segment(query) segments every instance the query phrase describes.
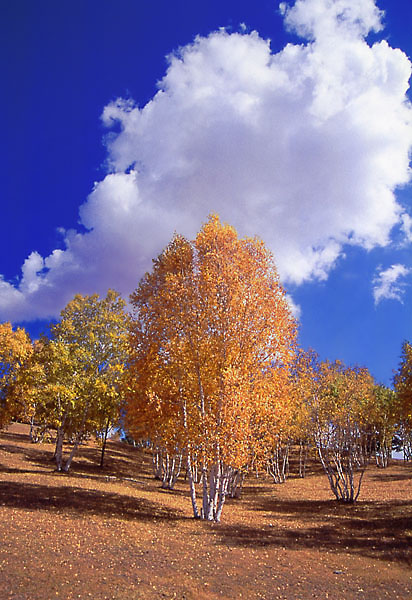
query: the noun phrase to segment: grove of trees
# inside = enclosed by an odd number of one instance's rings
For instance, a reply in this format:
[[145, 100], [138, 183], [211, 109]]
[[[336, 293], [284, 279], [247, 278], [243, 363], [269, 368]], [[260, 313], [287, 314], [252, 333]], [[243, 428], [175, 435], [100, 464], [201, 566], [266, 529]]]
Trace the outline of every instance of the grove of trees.
[[377, 384], [366, 368], [345, 365], [339, 361], [322, 361], [314, 351], [298, 348], [297, 325], [280, 281], [272, 254], [259, 238], [239, 238], [235, 230], [212, 215], [192, 242], [176, 234], [130, 297], [131, 315], [120, 295], [110, 289], [106, 297], [77, 295], [70, 301], [48, 333], [32, 343], [23, 328], [13, 329], [10, 323], [0, 324], [0, 427], [7, 426], [12, 419], [23, 419], [30, 423], [33, 442], [51, 434], [55, 442], [55, 470], [67, 472], [81, 443], [94, 434], [101, 444], [101, 466], [108, 433], [113, 427], [120, 427], [127, 437], [152, 449], [154, 473], [166, 488], [173, 489], [178, 476], [186, 473], [194, 518], [220, 521], [226, 496], [239, 496], [245, 476], [265, 472], [276, 483], [284, 483], [289, 475], [291, 448], [298, 458], [296, 474], [304, 478], [308, 455], [317, 456], [336, 499], [350, 504], [358, 498], [365, 469], [372, 458], [383, 469], [389, 464], [394, 439], [403, 450], [406, 461], [412, 459], [412, 345], [405, 341], [393, 389]]
[[[128, 359], [128, 316], [125, 311], [125, 303], [116, 292], [110, 290], [103, 300], [96, 295], [83, 297], [78, 294], [62, 311], [60, 321], [51, 327], [50, 336], [44, 336], [34, 345], [33, 350], [24, 367], [17, 370], [13, 389], [9, 391], [11, 397], [25, 396], [29, 401], [35, 419], [43, 431], [53, 428], [56, 432], [55, 460], [57, 471], [68, 471], [79, 445], [84, 438], [94, 433], [102, 439], [102, 461], [108, 430], [118, 422], [121, 393], [121, 379]], [[71, 442], [71, 451], [64, 462], [63, 447], [65, 440]]]

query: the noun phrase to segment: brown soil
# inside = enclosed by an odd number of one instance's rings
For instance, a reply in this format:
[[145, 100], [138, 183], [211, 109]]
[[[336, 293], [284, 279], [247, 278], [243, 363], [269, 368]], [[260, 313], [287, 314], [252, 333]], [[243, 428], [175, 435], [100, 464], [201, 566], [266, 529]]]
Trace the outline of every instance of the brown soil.
[[54, 446], [29, 444], [27, 426], [15, 424], [0, 434], [0, 599], [27, 600], [70, 599], [116, 600], [169, 599], [202, 600], [219, 598], [274, 599], [412, 599], [412, 464], [395, 463], [387, 469], [370, 468], [365, 477], [359, 501], [355, 505], [345, 506], [333, 500], [325, 477], [314, 467], [306, 479], [290, 478], [284, 485], [274, 485], [268, 479], [251, 477], [247, 480], [242, 499], [226, 501], [221, 524], [199, 522], [191, 518], [191, 507], [186, 483], [180, 480], [172, 492], [163, 491], [151, 476], [149, 456], [118, 441], [109, 442], [105, 468], [98, 468], [98, 448], [92, 444], [82, 448], [69, 475], [56, 474], [51, 459]]

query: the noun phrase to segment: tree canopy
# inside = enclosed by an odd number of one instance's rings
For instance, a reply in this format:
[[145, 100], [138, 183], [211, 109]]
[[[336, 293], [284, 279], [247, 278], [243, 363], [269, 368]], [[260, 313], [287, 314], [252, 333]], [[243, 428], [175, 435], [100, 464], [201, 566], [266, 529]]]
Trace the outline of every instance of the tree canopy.
[[29, 336], [23, 328], [18, 328], [14, 331], [10, 322], [0, 323], [0, 427], [7, 425], [12, 417], [21, 416], [26, 412], [28, 408], [23, 398], [19, 398], [16, 394], [12, 394], [12, 387], [16, 378], [18, 371], [26, 364], [32, 353], [33, 349]]
[[131, 298], [134, 309], [131, 343], [132, 351], [126, 391], [127, 402], [126, 423], [129, 430], [156, 439], [170, 450], [184, 449], [188, 459], [189, 481], [193, 460], [199, 461], [202, 474], [203, 502], [201, 511], [197, 508], [194, 488], [191, 484], [194, 515], [219, 521], [231, 472], [247, 464], [253, 456], [259, 456], [265, 439], [288, 411], [288, 371], [295, 352], [296, 325], [278, 276], [273, 257], [262, 241], [255, 238], [239, 239], [234, 228], [220, 223], [218, 216], [211, 216], [192, 243], [177, 234], [154, 263], [153, 270], [145, 276]]
[[[57, 470], [68, 470], [79, 443], [88, 434], [97, 432], [104, 436], [110, 424], [118, 420], [121, 394], [120, 383], [128, 357], [128, 317], [125, 311], [125, 303], [116, 292], [109, 290], [105, 298], [100, 299], [98, 295], [86, 296], [76, 295], [62, 311], [60, 321], [51, 327], [51, 338], [43, 337], [38, 344], [29, 367], [23, 375], [27, 390], [33, 397], [36, 407], [36, 419], [57, 429], [56, 452]], [[63, 438], [70, 439], [74, 444], [65, 465], [63, 461]]]

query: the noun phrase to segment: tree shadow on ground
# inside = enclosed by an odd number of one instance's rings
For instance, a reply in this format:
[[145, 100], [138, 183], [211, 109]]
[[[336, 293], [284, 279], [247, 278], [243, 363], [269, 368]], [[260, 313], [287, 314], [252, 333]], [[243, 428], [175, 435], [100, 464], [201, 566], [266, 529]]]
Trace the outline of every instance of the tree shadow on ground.
[[[265, 501], [256, 501], [255, 509], [267, 512], [267, 525], [262, 528], [256, 528], [249, 526], [229, 526], [222, 524], [217, 531], [224, 543], [247, 547], [276, 546], [294, 550], [307, 549], [320, 549], [329, 551], [365, 555], [375, 558], [412, 564], [412, 503], [399, 501], [385, 502], [368, 502], [348, 506], [333, 500], [321, 502], [311, 501], [288, 501], [283, 499], [278, 502], [269, 499]], [[307, 522], [307, 527], [302, 527], [302, 523]]]
[[37, 475], [41, 472], [37, 469], [33, 468], [34, 469], [26, 468], [28, 469], [7, 466], [1, 463], [0, 464], [0, 473], [17, 474], [37, 474]]
[[21, 433], [13, 431], [2, 430], [1, 433], [2, 438], [6, 439], [9, 443], [18, 444], [22, 443], [26, 443], [29, 439], [27, 434], [25, 433]]
[[376, 474], [369, 475], [369, 478], [375, 481], [382, 481], [383, 479], [387, 481], [397, 481], [412, 480], [412, 469], [404, 473], [395, 473], [383, 472], [386, 470], [382, 469], [382, 471]]
[[93, 490], [76, 487], [43, 485], [27, 483], [7, 482], [0, 482], [0, 505], [15, 508], [30, 510], [42, 510], [73, 515], [80, 517], [90, 515], [94, 515], [113, 518], [120, 518], [124, 520], [152, 521], [162, 519], [169, 521], [174, 521], [186, 518], [182, 511], [170, 509], [159, 504], [145, 499], [98, 490]]
[[13, 446], [6, 444], [0, 444], [0, 451], [2, 451], [9, 454], [13, 454], [17, 455], [18, 454], [23, 454], [25, 453], [25, 449], [19, 446]]

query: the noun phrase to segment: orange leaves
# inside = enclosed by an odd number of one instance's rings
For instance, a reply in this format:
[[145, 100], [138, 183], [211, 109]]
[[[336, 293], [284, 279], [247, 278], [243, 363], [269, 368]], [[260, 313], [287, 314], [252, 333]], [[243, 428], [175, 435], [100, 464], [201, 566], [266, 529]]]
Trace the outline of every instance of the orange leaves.
[[[165, 444], [173, 436], [174, 442], [178, 437], [181, 448], [189, 443], [201, 449], [202, 458], [207, 464], [223, 459], [225, 463], [236, 467], [248, 461], [257, 439], [256, 422], [270, 422], [283, 394], [287, 371], [293, 357], [296, 334], [296, 326], [281, 286], [272, 255], [259, 239], [239, 239], [235, 230], [227, 225], [222, 225], [216, 215], [212, 215], [192, 243], [177, 235], [154, 263], [153, 270], [145, 276], [131, 298], [135, 313], [131, 339], [132, 349], [127, 398], [127, 425], [132, 430], [146, 430], [148, 434], [162, 437]], [[154, 396], [158, 403], [155, 410]]]

